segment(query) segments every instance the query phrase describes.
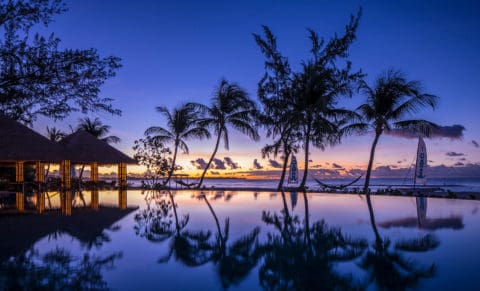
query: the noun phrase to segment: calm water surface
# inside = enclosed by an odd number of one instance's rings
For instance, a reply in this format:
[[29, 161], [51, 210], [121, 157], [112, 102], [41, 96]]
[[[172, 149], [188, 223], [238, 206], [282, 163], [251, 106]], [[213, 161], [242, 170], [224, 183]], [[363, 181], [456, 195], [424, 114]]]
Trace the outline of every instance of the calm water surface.
[[[31, 238], [22, 234], [38, 226], [34, 223], [21, 221], [24, 217], [0, 217], [0, 226], [18, 224], [10, 234], [2, 233], [2, 245], [24, 245], [23, 249], [5, 248], [1, 254], [0, 289], [31, 289], [42, 286], [52, 289], [84, 288], [123, 290], [209, 290], [230, 289], [234, 290], [281, 289], [370, 289], [388, 288], [434, 290], [438, 289], [479, 290], [480, 226], [479, 202], [475, 201], [376, 196], [372, 197], [371, 212], [364, 196], [322, 194], [250, 192], [207, 192], [185, 191], [157, 193], [143, 193], [139, 191], [127, 191], [127, 204], [130, 209], [125, 210], [111, 209], [119, 205], [119, 193], [115, 191], [103, 191], [99, 193], [100, 210], [91, 210], [91, 192], [85, 191], [82, 198], [77, 194], [72, 197], [73, 210], [70, 218], [48, 211], [42, 215], [42, 226], [62, 220], [61, 224], [45, 230], [41, 237]], [[56, 194], [45, 207], [60, 207], [60, 197]], [[12, 237], [23, 242], [11, 242]]]

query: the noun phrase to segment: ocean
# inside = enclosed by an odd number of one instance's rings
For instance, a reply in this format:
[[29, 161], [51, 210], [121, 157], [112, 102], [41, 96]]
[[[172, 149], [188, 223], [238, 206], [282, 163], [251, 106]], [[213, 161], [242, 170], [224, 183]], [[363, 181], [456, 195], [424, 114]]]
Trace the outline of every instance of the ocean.
[[[248, 179], [237, 178], [233, 179], [204, 179], [204, 186], [207, 188], [215, 187], [220, 188], [254, 188], [269, 189], [276, 188], [278, 184], [278, 180], [274, 179]], [[432, 178], [427, 181], [426, 187], [440, 188], [446, 191], [449, 190], [453, 192], [480, 192], [480, 178]], [[385, 189], [389, 187], [394, 188], [409, 188], [413, 187], [412, 181], [407, 179], [397, 178], [372, 178], [370, 184], [370, 189], [375, 192], [379, 189]], [[348, 184], [354, 179], [340, 179], [330, 179], [320, 180], [325, 184], [338, 186]], [[314, 190], [322, 190], [322, 186], [318, 184], [314, 179], [308, 179], [307, 184], [308, 188]], [[365, 180], [361, 179], [347, 188], [351, 191], [355, 188], [361, 189], [363, 187]], [[141, 180], [128, 180], [134, 186], [141, 186]], [[194, 179], [189, 179], [186, 183], [191, 183], [197, 181]], [[171, 188], [175, 186], [174, 180], [170, 184]], [[296, 186], [295, 184], [287, 185], [285, 182], [284, 186]]]

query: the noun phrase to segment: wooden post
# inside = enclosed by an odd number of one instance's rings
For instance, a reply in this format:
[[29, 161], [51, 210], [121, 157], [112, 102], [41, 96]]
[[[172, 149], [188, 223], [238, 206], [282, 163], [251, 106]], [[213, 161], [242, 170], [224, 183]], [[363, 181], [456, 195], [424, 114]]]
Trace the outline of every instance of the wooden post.
[[16, 183], [20, 184], [21, 182], [22, 184], [22, 189], [21, 193], [20, 191], [16, 192], [16, 207], [18, 211], [24, 211], [24, 195], [23, 191], [24, 173], [24, 162], [17, 162], [15, 163], [16, 167]]
[[72, 195], [71, 191], [62, 191], [61, 194], [61, 206], [62, 214], [69, 216], [72, 214]]
[[119, 189], [119, 208], [122, 209], [126, 209], [127, 207], [127, 190], [125, 189]]
[[37, 209], [37, 213], [41, 214], [42, 213], [44, 212], [45, 208], [45, 192], [40, 191], [40, 192], [37, 193], [37, 204], [36, 202]]
[[35, 181], [38, 183], [44, 183], [45, 181], [45, 170], [44, 163], [37, 161], [35, 165]]
[[69, 160], [65, 160], [61, 162], [60, 166], [62, 182], [62, 186], [63, 190], [70, 190], [71, 186], [71, 163]]
[[91, 205], [92, 209], [98, 209], [99, 207], [99, 190], [97, 189], [93, 189], [91, 192]]
[[98, 163], [94, 162], [95, 163], [91, 163], [90, 165], [91, 181], [95, 183], [99, 182], [98, 181]]
[[126, 163], [122, 163], [118, 164], [118, 179], [119, 189], [125, 189], [127, 185], [127, 172]]

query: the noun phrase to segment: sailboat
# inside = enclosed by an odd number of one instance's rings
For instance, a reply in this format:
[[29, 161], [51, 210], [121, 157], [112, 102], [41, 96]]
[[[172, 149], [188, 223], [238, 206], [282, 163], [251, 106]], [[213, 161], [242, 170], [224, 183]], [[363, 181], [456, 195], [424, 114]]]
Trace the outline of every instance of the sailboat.
[[298, 184], [298, 169], [296, 157], [293, 154], [291, 160], [289, 173], [288, 180], [288, 184]]
[[424, 186], [425, 186], [427, 181], [426, 176], [427, 160], [427, 156], [426, 145], [422, 137], [420, 135], [418, 142], [417, 153], [415, 170], [414, 183], [414, 190], [417, 185]]

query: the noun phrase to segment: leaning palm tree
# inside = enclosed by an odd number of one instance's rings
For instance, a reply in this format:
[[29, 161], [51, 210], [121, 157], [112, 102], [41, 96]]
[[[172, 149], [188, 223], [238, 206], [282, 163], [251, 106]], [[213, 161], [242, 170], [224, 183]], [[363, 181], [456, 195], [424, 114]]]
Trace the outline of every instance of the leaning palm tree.
[[106, 136], [109, 132], [111, 127], [102, 123], [102, 122], [98, 117], [93, 120], [87, 117], [79, 119], [79, 123], [76, 130], [83, 130], [91, 134], [95, 137], [108, 143], [118, 143], [122, 140], [116, 136]]
[[360, 83], [360, 90], [367, 98], [366, 103], [356, 108], [366, 121], [365, 126], [373, 129], [375, 134], [374, 140], [371, 149], [364, 188], [368, 201], [370, 198], [368, 191], [376, 147], [380, 137], [385, 132], [394, 129], [417, 131], [428, 134], [430, 130], [437, 125], [424, 120], [404, 119], [404, 118], [417, 112], [424, 107], [432, 107], [434, 110], [438, 100], [437, 96], [422, 92], [421, 83], [418, 81], [408, 81], [402, 72], [395, 70], [388, 70], [377, 78], [372, 88], [363, 79]]
[[217, 153], [221, 138], [223, 138], [225, 149], [229, 150], [229, 134], [227, 126], [231, 126], [256, 141], [260, 139], [255, 124], [255, 120], [256, 110], [254, 101], [250, 99], [245, 91], [236, 84], [230, 83], [226, 80], [222, 79], [213, 96], [210, 107], [202, 104], [194, 103], [189, 103], [203, 112], [204, 116], [199, 120], [199, 124], [203, 127], [208, 127], [212, 128], [217, 137], [216, 143], [212, 154], [202, 174], [197, 187], [200, 188], [203, 182], [205, 175]]
[[176, 167], [176, 160], [179, 147], [185, 154], [188, 154], [189, 150], [185, 140], [192, 138], [197, 138], [201, 139], [210, 137], [210, 133], [203, 126], [199, 125], [199, 121], [198, 112], [193, 104], [185, 104], [173, 109], [171, 113], [165, 106], [159, 106], [155, 109], [166, 118], [166, 128], [158, 126], [152, 126], [145, 131], [145, 135], [149, 136], [151, 135], [154, 140], [162, 144], [167, 143], [173, 143], [174, 149], [171, 167], [170, 168], [166, 179], [163, 184], [167, 185]]

